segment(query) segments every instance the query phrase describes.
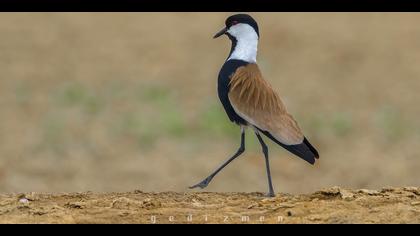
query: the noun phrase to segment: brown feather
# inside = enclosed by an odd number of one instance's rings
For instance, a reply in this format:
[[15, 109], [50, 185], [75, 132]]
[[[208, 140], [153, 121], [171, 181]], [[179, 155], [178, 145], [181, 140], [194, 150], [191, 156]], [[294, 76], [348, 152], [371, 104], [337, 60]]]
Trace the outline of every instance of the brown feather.
[[230, 84], [229, 99], [236, 112], [249, 123], [264, 131], [267, 131], [279, 141], [287, 145], [298, 144], [302, 143], [304, 137], [297, 123], [291, 115], [287, 111], [284, 105], [277, 94], [266, 80], [264, 80], [257, 64], [248, 64], [237, 69], [237, 71], [230, 77]]

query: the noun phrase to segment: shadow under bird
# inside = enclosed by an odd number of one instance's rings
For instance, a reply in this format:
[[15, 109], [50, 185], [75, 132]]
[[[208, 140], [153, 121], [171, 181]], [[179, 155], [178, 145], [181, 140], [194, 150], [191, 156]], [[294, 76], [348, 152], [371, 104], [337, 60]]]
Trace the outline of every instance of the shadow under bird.
[[269, 191], [268, 196], [271, 197], [275, 196], [274, 190], [271, 177], [268, 153], [268, 149], [261, 135], [262, 134], [295, 155], [312, 164], [319, 158], [318, 152], [309, 142], [303, 134], [296, 121], [287, 111], [285, 106], [276, 92], [271, 86], [263, 77], [256, 62], [259, 33], [258, 25], [252, 17], [246, 14], [236, 14], [227, 18], [225, 22], [226, 27], [216, 34], [214, 39], [226, 34], [232, 43], [231, 50], [227, 59], [219, 72], [218, 81], [218, 96], [230, 120], [240, 126], [241, 130], [241, 140], [239, 149], [236, 153], [213, 173], [197, 185], [190, 187], [192, 189], [198, 187], [202, 189], [206, 187], [217, 174], [230, 163], [245, 151], [245, 127], [252, 127], [261, 145], [265, 160], [268, 179]]

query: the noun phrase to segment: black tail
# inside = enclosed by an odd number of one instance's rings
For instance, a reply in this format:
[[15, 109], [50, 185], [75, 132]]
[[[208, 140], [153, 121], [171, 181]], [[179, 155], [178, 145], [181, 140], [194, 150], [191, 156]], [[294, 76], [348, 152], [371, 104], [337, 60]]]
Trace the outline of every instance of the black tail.
[[260, 130], [261, 132], [273, 141], [287, 150], [292, 153], [306, 161], [313, 165], [315, 163], [315, 159], [318, 159], [319, 157], [318, 151], [313, 147], [305, 137], [304, 138], [303, 142], [301, 144], [291, 145], [286, 145], [280, 142], [273, 137], [269, 132]]

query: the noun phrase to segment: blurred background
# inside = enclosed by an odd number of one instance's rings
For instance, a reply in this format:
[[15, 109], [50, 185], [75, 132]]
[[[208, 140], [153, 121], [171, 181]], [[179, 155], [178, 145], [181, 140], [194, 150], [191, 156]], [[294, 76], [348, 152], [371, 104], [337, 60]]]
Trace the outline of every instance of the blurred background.
[[[230, 41], [225, 37], [213, 41], [212, 36], [224, 26], [224, 20], [231, 13], [1, 13], [0, 21], [0, 192], [127, 191], [138, 189], [145, 191], [188, 191], [187, 187], [200, 181], [236, 151], [239, 145], [240, 129], [229, 121], [217, 97], [216, 82], [219, 70], [230, 50]], [[387, 186], [420, 186], [420, 180], [420, 14], [400, 13], [254, 13], [261, 33], [258, 62], [265, 77], [279, 93], [309, 139], [319, 150], [321, 158], [313, 167], [269, 141], [273, 176], [276, 192], [305, 193], [336, 185], [354, 188], [379, 188]], [[264, 161], [259, 144], [252, 132], [248, 130], [246, 153], [222, 172], [205, 191], [267, 191]]]

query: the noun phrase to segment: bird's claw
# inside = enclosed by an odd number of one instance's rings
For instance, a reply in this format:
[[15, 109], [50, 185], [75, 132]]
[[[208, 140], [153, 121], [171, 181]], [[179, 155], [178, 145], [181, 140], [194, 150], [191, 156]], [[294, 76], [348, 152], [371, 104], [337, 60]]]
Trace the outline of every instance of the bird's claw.
[[211, 180], [211, 178], [208, 178], [204, 180], [198, 184], [195, 185], [188, 188], [193, 189], [198, 188], [203, 189], [207, 187]]
[[271, 198], [275, 197], [275, 193], [274, 192], [270, 192], [266, 194], [265, 197], [270, 198]]

